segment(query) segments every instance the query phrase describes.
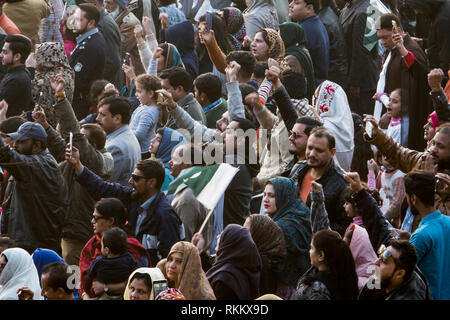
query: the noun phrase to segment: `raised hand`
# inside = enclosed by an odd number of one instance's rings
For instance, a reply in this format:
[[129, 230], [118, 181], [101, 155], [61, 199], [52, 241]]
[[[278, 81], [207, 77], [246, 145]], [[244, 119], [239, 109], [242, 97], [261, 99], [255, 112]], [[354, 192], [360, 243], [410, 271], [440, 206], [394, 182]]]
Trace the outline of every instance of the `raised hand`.
[[161, 94], [163, 99], [162, 100], [158, 105], [162, 106], [160, 107], [165, 107], [170, 111], [175, 109], [177, 105], [173, 98], [171, 93], [164, 89], [159, 89], [161, 90], [156, 90], [156, 93]]
[[129, 79], [131, 81], [135, 79], [136, 77], [134, 66], [132, 60], [131, 56], [129, 60], [130, 65], [128, 65], [124, 63], [122, 66], [122, 68], [128, 80]]
[[435, 92], [440, 91], [442, 88], [441, 84], [444, 77], [444, 73], [442, 69], [438, 68], [434, 69], [433, 69], [429, 72], [427, 76], [428, 80], [428, 83], [432, 91]]
[[136, 24], [134, 28], [134, 35], [138, 44], [140, 44], [144, 42], [143, 33], [143, 29], [141, 25], [140, 24]]
[[237, 81], [238, 75], [238, 73], [241, 67], [236, 61], [231, 61], [225, 69], [226, 74], [229, 82]]
[[206, 28], [203, 28], [199, 33], [200, 40], [204, 43], [206, 44], [210, 44], [215, 38], [214, 30], [212, 30], [212, 29], [208, 31]]
[[61, 66], [59, 74], [50, 77], [50, 84], [55, 93], [60, 93], [64, 91], [65, 85], [65, 81], [63, 77], [64, 70]]
[[160, 13], [159, 17], [161, 24], [161, 29], [165, 30], [166, 29], [168, 28], [168, 14], [166, 13]]
[[356, 172], [350, 172], [344, 175], [344, 179], [350, 184], [351, 189], [357, 192], [361, 191], [363, 189], [360, 178], [359, 174]]
[[33, 118], [35, 122], [39, 123], [44, 129], [46, 129], [50, 126], [49, 125], [47, 121], [44, 109], [40, 106], [36, 105], [32, 113], [32, 118]]
[[152, 30], [151, 27], [152, 21], [149, 17], [145, 16], [143, 16], [142, 21], [142, 25], [144, 28], [146, 35], [152, 34]]
[[378, 168], [378, 166], [375, 160], [373, 159], [371, 159], [367, 161], [367, 167], [369, 172], [375, 172]]
[[[374, 115], [364, 115], [364, 122], [365, 122], [369, 121], [372, 125], [372, 137], [375, 137], [379, 132], [378, 122], [376, 120], [373, 116]], [[363, 133], [366, 135], [367, 137], [367, 133]]]
[[2, 121], [6, 119], [6, 115], [8, 110], [9, 105], [4, 99], [0, 101], [0, 121]]

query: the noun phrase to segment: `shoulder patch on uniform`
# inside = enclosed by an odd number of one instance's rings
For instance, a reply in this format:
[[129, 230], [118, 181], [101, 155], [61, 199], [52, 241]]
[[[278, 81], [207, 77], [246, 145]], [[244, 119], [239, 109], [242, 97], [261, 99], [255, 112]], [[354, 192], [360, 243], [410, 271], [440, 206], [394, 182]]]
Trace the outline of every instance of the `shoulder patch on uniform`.
[[74, 71], [76, 72], [80, 72], [83, 66], [79, 61], [74, 67]]

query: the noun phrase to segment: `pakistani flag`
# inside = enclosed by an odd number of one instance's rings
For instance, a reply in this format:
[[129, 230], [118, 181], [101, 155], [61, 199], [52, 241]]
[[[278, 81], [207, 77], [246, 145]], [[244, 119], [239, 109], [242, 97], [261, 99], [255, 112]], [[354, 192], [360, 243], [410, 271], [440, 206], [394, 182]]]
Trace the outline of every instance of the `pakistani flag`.
[[370, 0], [370, 3], [367, 9], [367, 19], [364, 38], [363, 43], [364, 47], [370, 52], [374, 48], [377, 43], [378, 39], [376, 32], [375, 23], [378, 18], [383, 14], [392, 12], [379, 0]]
[[171, 182], [167, 194], [174, 194], [180, 185], [185, 185], [191, 188], [198, 201], [202, 203], [207, 209], [211, 210], [215, 208], [218, 202], [239, 169], [225, 163], [217, 164], [210, 166], [195, 166], [191, 168], [183, 170], [178, 178]]

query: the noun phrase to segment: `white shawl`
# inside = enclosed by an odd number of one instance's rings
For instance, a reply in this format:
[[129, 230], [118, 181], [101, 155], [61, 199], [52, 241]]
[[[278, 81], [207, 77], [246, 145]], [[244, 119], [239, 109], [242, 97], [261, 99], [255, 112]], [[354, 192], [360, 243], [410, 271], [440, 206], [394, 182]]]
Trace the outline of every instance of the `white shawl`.
[[31, 255], [23, 249], [19, 248], [12, 248], [4, 250], [2, 254], [7, 258], [7, 263], [0, 275], [0, 300], [18, 300], [17, 290], [22, 286], [26, 286], [34, 292], [34, 300], [42, 300], [41, 291], [38, 274]]

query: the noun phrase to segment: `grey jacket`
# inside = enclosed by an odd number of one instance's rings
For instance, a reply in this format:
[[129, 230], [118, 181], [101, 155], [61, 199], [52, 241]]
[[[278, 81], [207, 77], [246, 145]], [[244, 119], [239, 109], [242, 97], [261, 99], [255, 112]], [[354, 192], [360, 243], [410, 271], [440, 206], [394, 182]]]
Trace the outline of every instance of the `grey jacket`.
[[128, 180], [129, 180], [137, 162], [141, 160], [141, 150], [140, 145], [136, 137], [130, 129], [128, 125], [123, 125], [122, 127], [111, 133], [107, 136], [106, 147], [107, 151], [110, 152], [114, 160], [114, 170], [109, 181], [120, 183], [121, 185], [128, 186]]
[[[195, 139], [195, 141], [213, 142], [215, 138], [216, 130], [208, 128], [204, 125], [197, 122], [181, 107], [178, 104], [177, 107], [173, 110], [170, 113], [174, 120], [177, 127], [188, 131], [190, 135], [187, 139]], [[242, 100], [242, 95], [239, 88], [239, 83], [236, 81], [227, 83], [228, 101], [227, 101], [229, 108], [229, 120], [237, 118], [245, 118], [244, 108]], [[197, 139], [193, 138], [197, 136]]]
[[[93, 231], [91, 222], [94, 205], [94, 201], [86, 190], [75, 179], [74, 167], [64, 160], [65, 154], [66, 141], [50, 126], [47, 130], [48, 137], [47, 141], [49, 150], [59, 163], [59, 168], [68, 188], [69, 202], [69, 207], [64, 224], [62, 234], [63, 238], [75, 239], [82, 242], [87, 242], [93, 235]], [[80, 127], [70, 103], [65, 99], [58, 102], [54, 107], [55, 113], [59, 124], [62, 136], [67, 138], [70, 132], [74, 133], [73, 144], [79, 150], [82, 163], [91, 170], [106, 180], [112, 173], [114, 164], [112, 156], [104, 147], [102, 150], [95, 149], [89, 142], [85, 135], [80, 132]]]
[[[206, 118], [203, 109], [196, 99], [192, 93], [188, 93], [186, 96], [177, 101], [178, 106], [182, 107], [193, 119], [206, 126]], [[170, 117], [166, 126], [173, 129], [177, 129], [178, 128], [174, 119]]]
[[253, 38], [257, 31], [263, 28], [270, 28], [275, 30], [279, 30], [279, 23], [277, 13], [273, 0], [254, 0], [253, 4], [244, 11], [244, 16], [246, 31], [246, 35], [253, 40]]

